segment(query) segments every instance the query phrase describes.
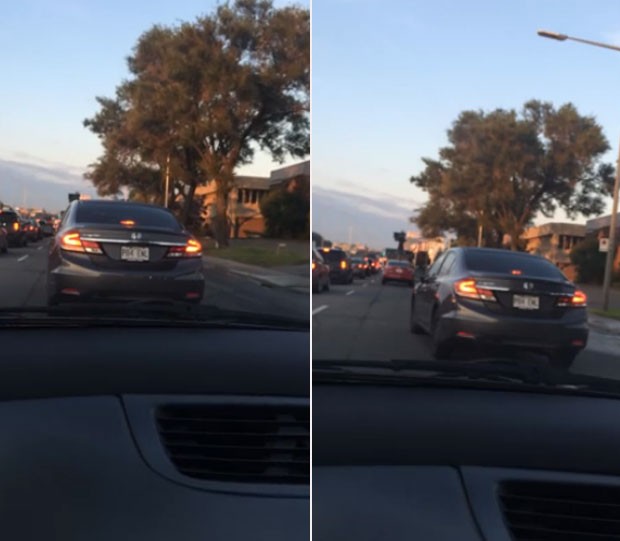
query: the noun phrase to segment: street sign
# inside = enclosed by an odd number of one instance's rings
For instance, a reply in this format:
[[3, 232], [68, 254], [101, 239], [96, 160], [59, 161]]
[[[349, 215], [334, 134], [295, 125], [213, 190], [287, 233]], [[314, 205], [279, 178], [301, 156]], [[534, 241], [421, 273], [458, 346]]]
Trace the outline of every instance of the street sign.
[[600, 238], [599, 241], [599, 252], [608, 252], [609, 250], [609, 239], [607, 238]]

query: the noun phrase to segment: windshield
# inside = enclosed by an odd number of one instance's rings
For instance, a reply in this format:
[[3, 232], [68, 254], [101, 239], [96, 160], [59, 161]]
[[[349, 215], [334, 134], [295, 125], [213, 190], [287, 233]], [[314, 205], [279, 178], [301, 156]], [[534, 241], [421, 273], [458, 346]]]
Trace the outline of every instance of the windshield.
[[[318, 246], [335, 246], [370, 257], [381, 253], [378, 264], [361, 269], [332, 268], [330, 294], [313, 295], [312, 320], [313, 362], [348, 363], [342, 379], [354, 373], [354, 362], [385, 363], [415, 361], [450, 363], [474, 374], [472, 364], [494, 360], [483, 373], [506, 373], [506, 365], [549, 368], [558, 373], [620, 380], [620, 209], [614, 209], [619, 126], [612, 100], [620, 54], [609, 34], [606, 7], [571, 4], [561, 13], [568, 27], [537, 33], [549, 21], [558, 21], [550, 4], [521, 2], [495, 8], [477, 3], [436, 3], [398, 2], [387, 6], [370, 2], [357, 9], [331, 2], [313, 3], [313, 76], [317, 84], [313, 102], [313, 180], [312, 225]], [[591, 80], [596, 80], [600, 100], [594, 104]], [[578, 26], [587, 10], [589, 28]]]
[[[310, 224], [310, 0], [161, 3], [157, 5], [141, 0], [130, 10], [91, 2], [77, 8], [45, 0], [4, 9], [1, 41], [4, 46], [0, 146], [0, 325], [17, 320], [41, 324], [50, 319], [70, 321], [72, 308], [77, 319], [150, 318], [184, 321], [183, 307], [215, 307], [230, 314], [251, 314], [310, 322], [311, 261]], [[207, 310], [195, 314], [223, 314]]]

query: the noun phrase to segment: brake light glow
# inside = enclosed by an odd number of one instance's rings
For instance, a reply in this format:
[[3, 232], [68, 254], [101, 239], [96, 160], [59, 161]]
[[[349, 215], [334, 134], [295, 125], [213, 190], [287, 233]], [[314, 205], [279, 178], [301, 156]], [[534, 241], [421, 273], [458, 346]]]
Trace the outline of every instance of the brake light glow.
[[515, 269], [511, 271], [512, 276], [513, 275], [517, 275], [517, 276], [522, 274], [522, 271], [517, 269]]
[[13, 227], [14, 231], [18, 231], [20, 227], [20, 224], [18, 222], [14, 222], [13, 225]]
[[122, 220], [121, 219], [120, 224], [127, 227], [132, 227], [135, 225], [135, 221], [131, 220]]
[[316, 268], [316, 263], [314, 260], [312, 263], [312, 270], [315, 270]]
[[69, 232], [63, 235], [60, 240], [60, 245], [62, 249], [69, 251], [93, 254], [102, 254], [103, 252], [98, 242], [90, 240], [82, 239], [81, 240], [79, 232]]
[[345, 261], [341, 261], [340, 264], [341, 269], [346, 269], [347, 267], [347, 262]]
[[584, 292], [580, 290], [576, 290], [572, 296], [565, 296], [559, 297], [556, 303], [558, 307], [587, 307], [587, 296]]
[[488, 289], [482, 288], [478, 286], [476, 280], [472, 279], [458, 280], [454, 285], [455, 294], [461, 297], [492, 302], [496, 302], [496, 298], [493, 291]]
[[167, 257], [170, 258], [197, 257], [202, 257], [202, 247], [199, 242], [193, 239], [189, 239], [185, 245], [171, 246], [168, 251]]

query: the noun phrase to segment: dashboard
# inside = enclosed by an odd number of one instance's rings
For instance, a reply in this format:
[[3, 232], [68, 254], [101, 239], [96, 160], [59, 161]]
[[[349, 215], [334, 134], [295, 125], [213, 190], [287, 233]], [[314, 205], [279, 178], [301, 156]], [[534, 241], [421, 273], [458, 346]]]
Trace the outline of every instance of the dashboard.
[[309, 539], [310, 514], [309, 332], [241, 329], [75, 327], [59, 329], [0, 329], [0, 531], [6, 539], [107, 540], [111, 539], [160, 540]]
[[355, 539], [359, 541], [389, 539], [506, 541], [531, 539], [562, 540], [620, 539], [620, 427], [616, 421], [620, 413], [620, 401], [610, 398], [474, 389], [373, 386], [369, 385], [315, 384], [313, 388], [313, 540]]

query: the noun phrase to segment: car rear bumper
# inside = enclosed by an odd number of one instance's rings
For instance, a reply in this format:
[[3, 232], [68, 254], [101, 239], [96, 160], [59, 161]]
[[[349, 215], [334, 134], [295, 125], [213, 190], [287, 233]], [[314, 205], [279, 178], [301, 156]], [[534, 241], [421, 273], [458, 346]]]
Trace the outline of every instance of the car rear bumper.
[[388, 281], [399, 281], [401, 282], [412, 283], [414, 280], [413, 276], [401, 275], [395, 274], [397, 275], [387, 274], [389, 275], [384, 274], [383, 276], [383, 280]]
[[78, 265], [74, 262], [63, 260], [61, 264], [48, 272], [48, 295], [59, 300], [71, 300], [76, 301], [154, 299], [199, 302], [203, 298], [205, 278], [201, 260], [178, 261], [176, 270], [159, 272], [95, 270]]
[[335, 271], [331, 269], [329, 275], [331, 283], [346, 283], [350, 281], [353, 276], [353, 272], [351, 270], [343, 271], [339, 270]]
[[441, 340], [471, 341], [482, 344], [515, 347], [546, 351], [567, 348], [582, 349], [587, 345], [588, 335], [587, 315], [585, 309], [577, 309], [558, 319], [533, 318], [529, 319], [505, 316], [486, 315], [459, 305], [458, 309], [442, 315], [438, 332]]

